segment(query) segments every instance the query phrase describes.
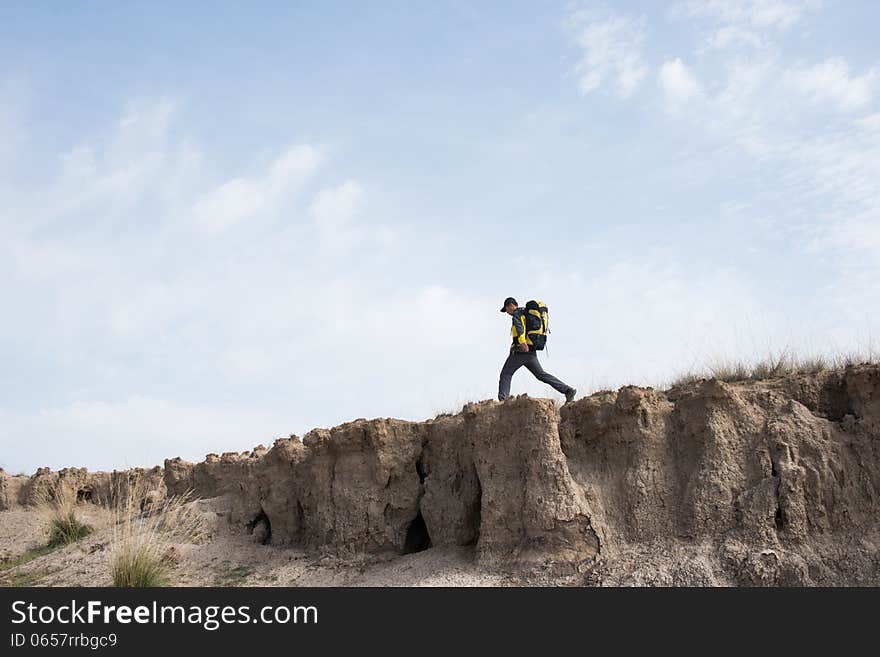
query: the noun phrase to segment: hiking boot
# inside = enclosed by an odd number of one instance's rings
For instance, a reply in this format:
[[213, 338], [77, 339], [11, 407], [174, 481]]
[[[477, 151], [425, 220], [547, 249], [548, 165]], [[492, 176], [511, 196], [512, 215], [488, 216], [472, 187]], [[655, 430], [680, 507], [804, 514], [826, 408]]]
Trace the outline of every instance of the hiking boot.
[[577, 390], [574, 388], [570, 388], [568, 392], [565, 393], [566, 402], [564, 403], [568, 403], [571, 402], [574, 398], [576, 394]]

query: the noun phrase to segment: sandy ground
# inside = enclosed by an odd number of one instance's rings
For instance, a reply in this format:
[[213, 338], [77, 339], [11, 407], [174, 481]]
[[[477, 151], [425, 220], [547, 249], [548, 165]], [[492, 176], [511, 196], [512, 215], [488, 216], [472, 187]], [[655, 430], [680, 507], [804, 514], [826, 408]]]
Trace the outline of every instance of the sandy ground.
[[[546, 577], [536, 572], [529, 576], [485, 569], [475, 564], [471, 550], [466, 548], [434, 548], [413, 554], [381, 557], [358, 555], [344, 557], [311, 553], [296, 549], [256, 544], [250, 535], [235, 532], [222, 520], [208, 520], [208, 535], [196, 543], [173, 543], [172, 550], [174, 564], [169, 583], [174, 586], [512, 586], [528, 584], [559, 585], [577, 583]], [[112, 586], [110, 566], [113, 547], [112, 514], [106, 509], [89, 504], [79, 504], [78, 516], [95, 529], [93, 533], [75, 544], [54, 551], [12, 568], [0, 569], [0, 586]], [[0, 562], [7, 562], [25, 552], [45, 545], [47, 533], [45, 519], [34, 508], [21, 507], [0, 512]]]
[[[204, 532], [197, 542], [174, 542], [168, 546], [173, 563], [168, 584], [172, 586], [295, 586], [328, 587], [359, 586], [614, 586], [736, 586], [738, 578], [718, 568], [719, 545], [709, 540], [684, 543], [672, 539], [652, 543], [618, 546], [614, 560], [599, 559], [590, 573], [561, 575], [537, 572], [495, 570], [476, 565], [471, 548], [434, 548], [408, 555], [332, 555], [256, 543], [251, 536], [233, 528], [213, 511], [213, 500], [199, 500], [192, 503], [204, 517]], [[48, 534], [46, 517], [30, 506], [0, 512], [0, 586], [112, 586], [111, 569], [114, 515], [107, 509], [86, 503], [77, 506], [77, 517], [94, 528], [94, 533], [78, 542], [9, 568], [18, 556], [45, 546]], [[811, 551], [821, 551], [825, 562], [838, 573], [824, 581], [819, 570], [814, 575], [819, 586], [840, 580], [850, 585], [862, 583], [858, 561], [875, 562], [880, 551], [880, 532], [848, 536], [830, 536], [812, 541]], [[774, 564], [779, 547], [769, 546], [757, 556]], [[746, 585], [759, 585], [763, 567], [760, 563], [756, 577]]]

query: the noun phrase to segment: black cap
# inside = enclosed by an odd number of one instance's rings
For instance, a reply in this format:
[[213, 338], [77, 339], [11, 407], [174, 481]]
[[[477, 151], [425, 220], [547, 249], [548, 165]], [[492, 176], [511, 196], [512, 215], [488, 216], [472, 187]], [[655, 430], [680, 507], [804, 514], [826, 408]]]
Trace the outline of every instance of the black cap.
[[512, 297], [507, 297], [509, 298], [506, 298], [502, 307], [500, 310], [501, 312], [505, 312], [506, 306], [511, 303], [517, 306], [518, 306], [518, 304], [516, 300]]

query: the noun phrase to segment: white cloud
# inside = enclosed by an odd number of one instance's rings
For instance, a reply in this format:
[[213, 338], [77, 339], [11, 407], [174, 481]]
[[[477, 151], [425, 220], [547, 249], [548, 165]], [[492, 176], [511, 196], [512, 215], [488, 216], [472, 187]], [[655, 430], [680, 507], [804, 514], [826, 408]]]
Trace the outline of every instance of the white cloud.
[[3, 428], [5, 466], [31, 473], [44, 465], [55, 469], [84, 466], [94, 469], [112, 470], [128, 467], [150, 467], [178, 455], [189, 460], [201, 460], [207, 452], [242, 451], [261, 443], [267, 446], [277, 437], [287, 437], [290, 420], [270, 413], [183, 404], [166, 400], [134, 395], [118, 402], [80, 401], [61, 406], [43, 408], [31, 414], [0, 409], [0, 424]]
[[364, 189], [357, 181], [349, 180], [337, 187], [321, 190], [313, 200], [309, 211], [315, 223], [328, 229], [335, 229], [347, 224], [363, 204]]
[[700, 97], [702, 93], [700, 85], [693, 73], [679, 58], [665, 62], [659, 72], [659, 81], [668, 102], [673, 105], [682, 104]]
[[821, 252], [829, 248], [842, 248], [850, 251], [854, 250], [865, 251], [880, 258], [880, 210], [846, 218], [835, 224], [819, 231], [811, 245], [812, 252]]
[[767, 95], [767, 87], [778, 74], [768, 60], [764, 58], [735, 59], [725, 64], [725, 78], [723, 86], [715, 96], [715, 108], [729, 117], [731, 121], [748, 121], [760, 116], [766, 102]]
[[712, 48], [721, 50], [726, 49], [740, 49], [745, 48], [760, 49], [765, 48], [767, 44], [763, 38], [755, 31], [738, 26], [723, 26], [708, 36], [707, 41], [707, 45]]
[[[199, 154], [186, 140], [171, 141], [170, 127], [178, 109], [173, 101], [163, 99], [153, 103], [131, 104], [124, 118], [114, 123], [111, 129], [90, 143], [77, 145], [57, 155], [58, 179], [38, 191], [39, 199], [30, 199], [31, 204], [39, 206], [36, 220], [45, 225], [92, 216], [99, 211], [105, 224], [128, 221], [134, 208], [143, 203], [158, 205], [166, 203], [176, 195], [179, 186], [188, 182], [188, 176], [198, 164]], [[19, 198], [24, 198], [26, 192], [19, 192]]]
[[195, 220], [209, 231], [222, 231], [250, 215], [259, 214], [272, 207], [274, 199], [268, 197], [264, 183], [239, 178], [227, 181], [196, 202], [194, 208]]
[[[153, 105], [145, 106], [141, 104], [130, 103], [124, 115], [119, 121], [119, 127], [121, 132], [128, 135], [130, 140], [145, 143], [157, 139], [162, 139], [166, 134], [177, 109], [177, 105], [172, 99], [163, 98]], [[128, 129], [137, 129], [130, 133]]]
[[8, 185], [11, 193], [18, 181], [16, 179], [20, 173], [16, 167], [19, 157], [19, 151], [26, 143], [24, 139], [24, 129], [32, 100], [32, 90], [28, 78], [5, 73], [8, 68], [4, 66], [4, 70], [0, 72], [0, 204], [0, 208], [10, 211], [4, 196]]
[[818, 8], [821, 3], [817, 0], [686, 0], [673, 5], [673, 14], [691, 17], [707, 17], [722, 23], [748, 25], [758, 28], [772, 28], [784, 30], [799, 22], [805, 14]]
[[[26, 412], [0, 407], [0, 428], [4, 444], [0, 467], [31, 472], [37, 467], [85, 466], [105, 469], [152, 465], [175, 455], [198, 461], [208, 452], [239, 451], [293, 433], [300, 435], [315, 426], [332, 426], [356, 417], [388, 416], [421, 419], [442, 410], [458, 409], [467, 401], [493, 397], [508, 338], [509, 319], [492, 312], [498, 301], [457, 294], [442, 285], [429, 285], [382, 296], [371, 283], [347, 280], [346, 273], [331, 281], [310, 280], [306, 286], [280, 285], [252, 270], [246, 273], [247, 291], [222, 289], [212, 293], [192, 309], [196, 325], [166, 335], [145, 329], [155, 319], [147, 309], [140, 327], [148, 360], [157, 361], [145, 370], [113, 359], [111, 343], [106, 343], [100, 364], [117, 368], [102, 375], [119, 381], [120, 401], [105, 401], [88, 394], [73, 402]], [[156, 375], [170, 378], [165, 387], [173, 399], [132, 392]], [[195, 402], [179, 385], [191, 380], [194, 369], [209, 401]], [[260, 391], [256, 405], [237, 395], [230, 401], [228, 390], [242, 390], [244, 386]], [[235, 316], [245, 316], [244, 324], [229, 326], [222, 322]], [[308, 277], [308, 267], [297, 270], [297, 277]], [[466, 328], [456, 329], [456, 322], [466, 322]]]
[[706, 48], [728, 52], [764, 51], [771, 48], [773, 35], [784, 31], [803, 20], [806, 15], [818, 9], [821, 5], [820, 0], [683, 0], [672, 5], [670, 13], [673, 18], [704, 19], [708, 24], [702, 28], [705, 32], [703, 37]]
[[16, 127], [18, 122], [15, 114], [6, 107], [5, 100], [0, 93], [0, 172], [5, 172], [13, 164], [17, 148], [17, 131]]
[[316, 171], [324, 158], [320, 150], [310, 145], [293, 145], [274, 160], [262, 176], [254, 178], [237, 177], [223, 183], [196, 201], [193, 209], [196, 222], [208, 232], [219, 233], [247, 219], [277, 212], [280, 205], [301, 189]]
[[275, 370], [277, 362], [273, 357], [271, 352], [264, 345], [254, 345], [238, 344], [226, 350], [221, 356], [219, 362], [219, 367], [224, 376], [230, 380], [246, 381], [257, 385]]
[[[856, 70], [844, 57], [823, 55], [819, 60], [804, 60], [804, 40], [795, 56], [786, 51], [793, 41], [783, 34], [797, 24], [806, 26], [808, 15], [819, 7], [819, 2], [692, 1], [676, 3], [672, 17], [695, 19], [682, 27], [694, 33], [704, 44], [685, 65], [681, 60], [667, 61], [658, 72], [658, 84], [671, 115], [688, 134], [690, 147], [701, 154], [722, 155], [732, 169], [713, 172], [717, 182], [730, 180], [731, 199], [745, 201], [744, 220], [762, 219], [764, 242], [781, 244], [781, 258], [803, 268], [809, 291], [793, 280], [786, 284], [799, 301], [779, 304], [779, 310], [790, 314], [769, 321], [766, 342], [827, 353], [864, 349], [865, 343], [858, 335], [876, 332], [876, 308], [880, 302], [880, 140], [880, 120], [877, 115], [877, 67]], [[755, 303], [751, 317], [762, 320], [777, 309]], [[750, 293], [747, 285], [739, 291], [727, 281], [731, 300]], [[740, 359], [744, 354], [733, 339], [729, 354]], [[725, 352], [721, 343], [709, 353]], [[723, 337], [725, 328], [710, 327]], [[624, 363], [624, 356], [615, 355], [615, 360]]]
[[809, 193], [825, 195], [834, 199], [837, 206], [845, 208], [847, 212], [871, 210], [876, 214], [880, 209], [880, 138], [876, 135], [868, 138], [856, 131], [836, 135], [807, 137], [792, 145], [791, 150], [786, 154], [792, 161], [804, 163], [803, 175], [808, 181]]
[[[81, 144], [59, 160], [57, 183], [47, 181], [40, 196], [17, 198], [23, 210], [13, 222], [0, 216], [0, 304], [16, 308], [16, 321], [0, 325], [0, 341], [18, 346], [50, 369], [28, 375], [41, 383], [41, 396], [59, 400], [41, 411], [15, 411], [0, 402], [0, 432], [17, 444], [10, 467], [81, 465], [106, 467], [150, 463], [178, 453], [193, 459], [225, 447], [243, 449], [271, 437], [267, 432], [298, 432], [367, 414], [425, 417], [427, 408], [465, 400], [460, 395], [491, 396], [497, 355], [479, 353], [486, 342], [495, 340], [503, 354], [506, 330], [494, 312], [468, 322], [468, 330], [453, 338], [458, 367], [450, 368], [450, 350], [430, 347], [447, 327], [437, 316], [446, 305], [471, 313], [498, 303], [454, 294], [431, 269], [408, 256], [415, 251], [431, 255], [427, 238], [404, 233], [372, 207], [370, 190], [359, 180], [334, 175], [328, 163], [321, 171], [324, 185], [310, 190], [314, 170], [327, 159], [319, 148], [305, 143], [285, 149], [262, 169], [210, 187], [204, 157], [179, 155], [198, 151], [175, 135], [175, 119], [158, 110], [152, 139], [140, 143], [119, 132], [133, 130], [153, 115], [146, 109], [112, 125], [106, 137]], [[123, 210], [104, 181], [118, 172], [143, 166]], [[210, 240], [203, 233], [211, 203], [229, 214]], [[435, 376], [419, 381], [400, 372], [435, 371]], [[274, 221], [256, 221], [248, 199]], [[460, 383], [461, 374], [487, 384], [487, 389]], [[37, 230], [53, 222], [65, 230]], [[76, 221], [75, 239], [65, 228]], [[140, 206], [159, 195], [162, 203]], [[42, 436], [24, 448], [27, 436]]]
[[314, 234], [316, 251], [314, 255], [323, 263], [337, 263], [346, 261], [355, 249], [369, 250], [378, 254], [393, 253], [393, 249], [404, 246], [404, 238], [398, 229], [373, 217], [367, 218], [362, 216], [368, 206], [368, 195], [363, 185], [355, 180], [348, 180], [339, 185], [325, 188], [317, 193], [309, 205], [308, 212]]
[[811, 67], [792, 70], [787, 72], [786, 76], [789, 83], [795, 90], [816, 102], [825, 102], [830, 103], [845, 111], [862, 109], [872, 101], [878, 78], [877, 71], [873, 68], [861, 76], [851, 76], [849, 66], [846, 60], [840, 57], [833, 57]]
[[635, 93], [647, 75], [649, 70], [643, 61], [643, 50], [645, 38], [645, 19], [619, 14], [609, 14], [601, 15], [591, 11], [580, 10], [575, 12], [568, 18], [568, 25], [573, 32], [576, 45], [582, 50], [582, 56], [575, 68], [575, 73], [578, 77], [578, 87], [582, 94], [586, 95], [598, 89], [606, 79], [613, 80], [619, 97], [625, 99]]
[[[876, 113], [877, 69], [855, 72], [847, 60], [836, 55], [811, 64], [787, 55], [783, 41], [775, 42], [778, 33], [803, 20], [816, 3], [691, 2], [678, 4], [679, 13], [710, 18], [718, 51], [696, 61], [697, 72], [713, 83], [702, 88], [701, 103], [689, 103], [687, 112], [671, 113], [691, 130], [694, 139], [702, 137], [704, 150], [730, 150], [731, 145], [743, 152], [765, 182], [752, 188], [755, 198], [748, 202], [767, 218], [768, 238], [783, 240], [791, 252], [788, 257], [809, 260], [811, 269], [824, 272], [826, 282], [804, 299], [802, 324], [815, 326], [816, 347], [827, 351], [832, 335], [840, 349], [859, 348], [853, 339], [857, 327], [871, 331], [870, 317], [880, 298], [880, 258], [878, 248], [880, 217], [880, 126]], [[667, 95], [678, 77], [677, 67], [667, 65]], [[795, 325], [790, 331], [796, 344], [805, 344], [805, 329]], [[712, 67], [720, 59], [721, 71]]]
[[[684, 118], [709, 138], [724, 143], [735, 144], [758, 162], [776, 167], [778, 174], [777, 190], [780, 196], [788, 194], [799, 201], [810, 199], [821, 205], [843, 208], [847, 204], [856, 204], [856, 209], [880, 203], [880, 185], [876, 181], [880, 171], [880, 155], [871, 114], [853, 119], [848, 116], [871, 105], [869, 90], [875, 77], [873, 71], [860, 77], [851, 76], [845, 60], [835, 58], [808, 68], [789, 68], [778, 58], [758, 57], [753, 59], [735, 58], [726, 65], [719, 89], [713, 94], [704, 92], [703, 100]], [[689, 79], [678, 67], [666, 64], [663, 71], [668, 73], [664, 88], [669, 96], [671, 89], [680, 89], [680, 96], [691, 97], [696, 93], [687, 81], [677, 85], [672, 82]], [[809, 106], [820, 102], [843, 114], [846, 121], [834, 130], [824, 129], [827, 118]]]
[[880, 112], [879, 112], [861, 118], [856, 120], [856, 125], [868, 132], [880, 132]]

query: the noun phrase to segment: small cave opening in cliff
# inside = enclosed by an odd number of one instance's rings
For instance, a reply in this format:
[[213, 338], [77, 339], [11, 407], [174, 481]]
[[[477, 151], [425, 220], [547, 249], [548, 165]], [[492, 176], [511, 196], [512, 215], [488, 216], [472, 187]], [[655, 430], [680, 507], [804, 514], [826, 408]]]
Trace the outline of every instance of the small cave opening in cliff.
[[403, 550], [403, 554], [409, 554], [423, 551], [431, 548], [431, 541], [427, 526], [420, 510], [418, 514], [410, 524], [407, 530]]
[[777, 506], [775, 514], [775, 525], [778, 532], [784, 529], [785, 524], [783, 512], [781, 507]]
[[815, 408], [816, 404], [807, 403], [806, 400], [799, 400], [814, 413], [818, 412], [834, 422], [840, 422], [848, 415], [858, 418], [853, 408], [851, 399], [844, 376], [836, 380], [830, 380], [821, 388], [818, 403], [818, 409]]
[[247, 527], [249, 531], [253, 536], [255, 541], [264, 545], [270, 543], [271, 537], [271, 524], [269, 519], [262, 509], [252, 522], [247, 523]]

